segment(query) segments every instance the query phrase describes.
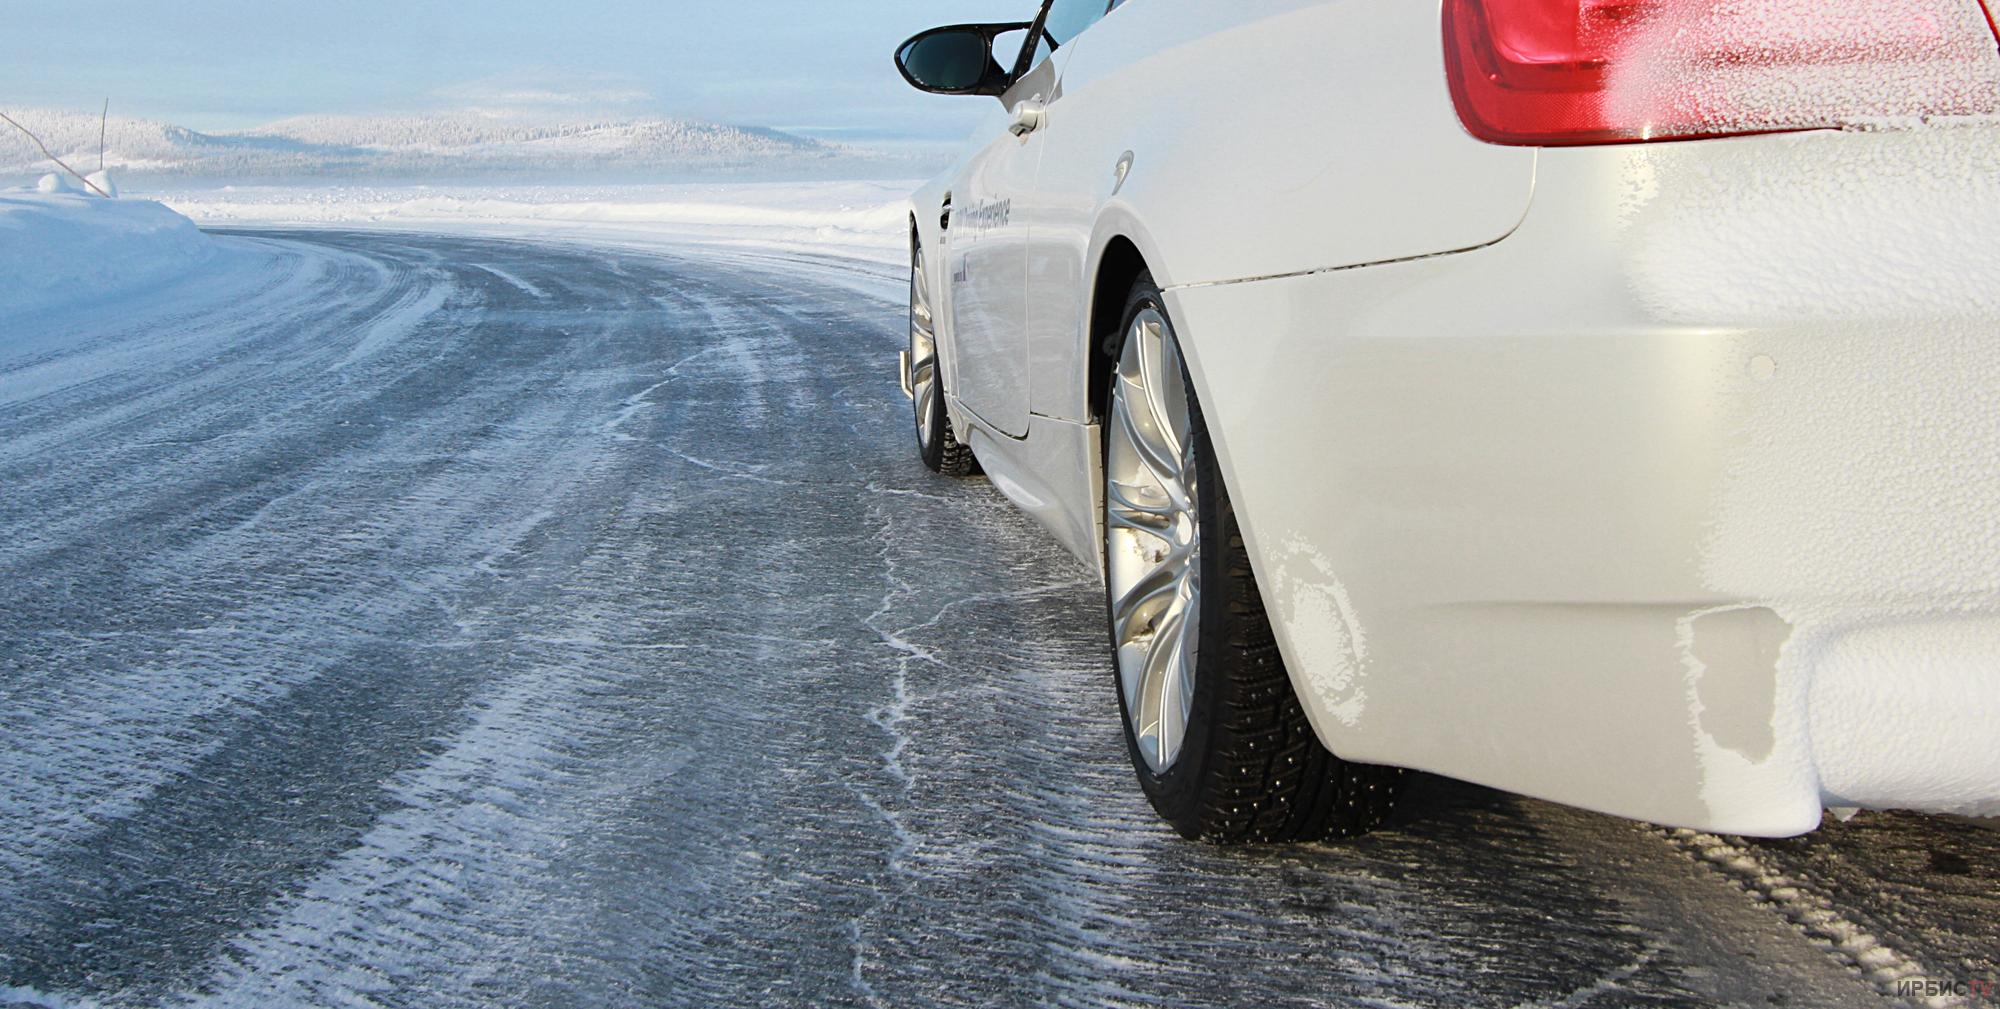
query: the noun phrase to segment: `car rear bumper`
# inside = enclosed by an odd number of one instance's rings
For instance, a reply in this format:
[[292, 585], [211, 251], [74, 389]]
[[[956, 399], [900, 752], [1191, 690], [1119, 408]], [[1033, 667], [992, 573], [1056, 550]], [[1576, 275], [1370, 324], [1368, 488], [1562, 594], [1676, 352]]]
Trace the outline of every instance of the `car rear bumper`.
[[1621, 815], [1742, 834], [1785, 835], [1813, 828], [1824, 804], [2000, 813], [2000, 755], [1988, 728], [2000, 722], [2000, 283], [2000, 128], [1968, 125], [1893, 133], [1821, 133], [1542, 153], [1533, 210], [1513, 237], [1472, 252], [1279, 279], [1173, 289], [1168, 294], [1286, 657], [1322, 738], [1342, 756], [1422, 768]]

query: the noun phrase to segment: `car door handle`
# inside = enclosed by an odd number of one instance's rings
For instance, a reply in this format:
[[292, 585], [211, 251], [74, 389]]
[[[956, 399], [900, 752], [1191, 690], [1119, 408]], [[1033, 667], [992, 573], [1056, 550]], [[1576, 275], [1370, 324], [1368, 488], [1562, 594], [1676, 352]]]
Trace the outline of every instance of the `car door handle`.
[[1046, 124], [1047, 114], [1047, 104], [1038, 99], [1020, 101], [1013, 106], [1012, 119], [1009, 129], [1014, 136], [1024, 137], [1041, 129]]

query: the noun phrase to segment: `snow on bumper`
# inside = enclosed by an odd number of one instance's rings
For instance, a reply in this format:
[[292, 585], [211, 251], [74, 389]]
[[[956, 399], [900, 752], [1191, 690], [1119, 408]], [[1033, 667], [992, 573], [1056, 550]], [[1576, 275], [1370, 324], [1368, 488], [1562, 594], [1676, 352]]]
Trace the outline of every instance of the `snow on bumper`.
[[1897, 132], [1797, 134], [1697, 143], [1544, 152], [1533, 210], [1513, 237], [1475, 252], [1283, 279], [1177, 289], [1168, 296], [1191, 343], [1191, 363], [1288, 661], [1323, 739], [1346, 757], [1418, 767], [1617, 814], [1718, 831], [1779, 836], [1813, 828], [1824, 803], [2000, 812], [2000, 753], [1986, 732], [2000, 708], [2000, 336], [2000, 245], [2000, 127], [1960, 125]]

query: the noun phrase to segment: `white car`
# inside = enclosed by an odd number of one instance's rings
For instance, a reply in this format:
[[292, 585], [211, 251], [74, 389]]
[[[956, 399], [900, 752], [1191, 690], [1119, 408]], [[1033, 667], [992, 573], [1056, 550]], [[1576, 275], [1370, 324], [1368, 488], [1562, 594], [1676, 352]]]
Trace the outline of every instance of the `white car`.
[[940, 28], [908, 41], [897, 63], [919, 89], [1000, 99], [961, 162], [912, 198], [911, 346], [902, 366], [925, 462], [952, 475], [977, 469], [1103, 575], [1129, 751], [1151, 802], [1184, 835], [1225, 842], [1298, 839], [1365, 830], [1387, 811], [1401, 768], [1421, 769], [1627, 817], [1734, 834], [1784, 836], [1815, 829], [1828, 806], [2000, 813], [2000, 40], [1977, 0], [1052, 0], [1025, 22]]

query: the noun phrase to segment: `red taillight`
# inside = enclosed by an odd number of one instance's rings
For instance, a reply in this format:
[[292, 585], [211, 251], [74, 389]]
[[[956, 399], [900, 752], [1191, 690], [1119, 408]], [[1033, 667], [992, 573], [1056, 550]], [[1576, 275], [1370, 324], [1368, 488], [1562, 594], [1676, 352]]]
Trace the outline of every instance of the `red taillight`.
[[1707, 137], [1888, 122], [1940, 116], [2000, 116], [2000, 51], [1993, 22], [1979, 0], [1444, 0], [1446, 60], [1454, 101], [1467, 130], [1484, 141], [1526, 145], [1567, 145]]

